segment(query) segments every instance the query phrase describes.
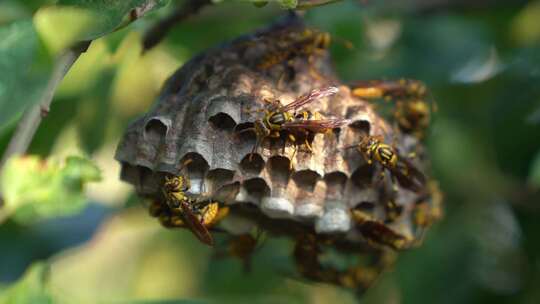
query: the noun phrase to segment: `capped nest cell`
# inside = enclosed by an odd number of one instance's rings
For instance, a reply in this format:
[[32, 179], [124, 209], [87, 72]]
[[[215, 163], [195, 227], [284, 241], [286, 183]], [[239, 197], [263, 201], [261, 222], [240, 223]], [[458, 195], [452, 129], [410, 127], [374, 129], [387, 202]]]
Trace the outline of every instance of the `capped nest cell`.
[[[441, 198], [435, 182], [428, 180], [411, 181], [415, 175], [425, 177], [428, 167], [427, 156], [417, 129], [403, 128], [401, 123], [407, 116], [379, 116], [376, 98], [390, 99], [402, 113], [409, 102], [420, 102], [426, 88], [411, 88], [415, 81], [380, 82], [364, 82], [351, 86], [343, 85], [334, 74], [327, 49], [329, 35], [305, 27], [299, 19], [289, 18], [266, 29], [206, 51], [192, 59], [170, 77], [153, 108], [129, 126], [116, 152], [116, 158], [122, 165], [121, 178], [134, 186], [138, 194], [164, 204], [163, 184], [165, 176], [181, 176], [190, 182], [184, 194], [192, 199], [184, 206], [197, 215], [200, 210], [190, 204], [207, 201], [218, 202], [221, 209], [227, 208], [228, 212], [220, 221], [206, 226], [211, 231], [224, 231], [234, 235], [250, 233], [254, 228], [268, 231], [270, 235], [288, 236], [296, 243], [293, 255], [301, 275], [311, 279], [364, 290], [390, 264], [396, 250], [409, 248], [418, 244], [427, 228], [441, 216]], [[310, 102], [293, 113], [308, 110], [325, 118], [340, 118], [343, 123], [324, 132], [309, 132], [301, 141], [291, 142], [288, 138], [289, 129], [282, 129], [276, 138], [266, 137], [254, 151], [258, 136], [253, 130], [256, 121], [264, 121], [271, 102], [285, 105], [314, 90], [336, 86], [337, 92]], [[369, 263], [341, 269], [322, 264], [320, 257], [326, 250], [333, 250], [348, 256], [367, 256]], [[378, 157], [385, 147], [397, 157], [398, 163], [383, 163]], [[366, 138], [377, 138], [378, 144], [366, 144]], [[159, 208], [151, 212], [157, 216], [166, 212]], [[363, 141], [368, 150], [357, 149]], [[295, 116], [296, 122], [309, 119]], [[388, 83], [396, 84], [397, 88], [389, 88]]]

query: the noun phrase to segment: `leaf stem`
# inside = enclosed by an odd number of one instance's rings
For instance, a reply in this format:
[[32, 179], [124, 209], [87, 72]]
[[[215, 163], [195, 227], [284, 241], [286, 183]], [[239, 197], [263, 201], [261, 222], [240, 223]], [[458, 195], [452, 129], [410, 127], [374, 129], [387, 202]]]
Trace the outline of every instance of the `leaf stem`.
[[76, 46], [69, 49], [57, 58], [51, 76], [47, 85], [39, 102], [25, 111], [6, 149], [0, 162], [0, 172], [5, 163], [10, 157], [24, 154], [27, 150], [43, 118], [48, 114], [56, 89], [69, 70], [73, 65], [82, 53], [86, 51], [89, 46], [90, 42], [83, 42]]

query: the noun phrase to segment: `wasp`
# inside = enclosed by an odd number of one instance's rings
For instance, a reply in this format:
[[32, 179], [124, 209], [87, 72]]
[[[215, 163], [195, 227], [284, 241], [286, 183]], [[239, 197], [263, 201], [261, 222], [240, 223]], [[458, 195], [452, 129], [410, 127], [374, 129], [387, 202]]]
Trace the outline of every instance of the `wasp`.
[[[330, 46], [332, 42], [332, 38], [329, 33], [313, 29], [306, 28], [302, 30], [290, 31], [280, 31], [275, 34], [267, 36], [268, 40], [267, 45], [269, 50], [256, 65], [257, 68], [264, 71], [269, 69], [279, 64], [285, 64], [285, 67], [290, 69], [295, 59], [301, 57], [306, 58], [309, 65], [310, 73], [315, 79], [321, 79], [322, 77], [317, 70], [313, 66], [317, 57], [323, 56]], [[352, 43], [343, 40], [345, 47], [352, 49]], [[280, 79], [278, 84], [282, 83], [284, 74]]]
[[442, 204], [443, 198], [443, 194], [439, 188], [439, 185], [435, 182], [432, 181], [428, 183], [427, 192], [416, 201], [413, 210], [413, 222], [419, 235], [419, 239], [423, 238], [425, 230], [441, 219], [444, 213]]
[[[150, 214], [159, 218], [161, 223], [167, 227], [186, 227], [202, 242], [211, 246], [213, 245], [213, 239], [208, 229], [215, 224], [221, 219], [226, 216], [228, 212], [228, 208], [220, 208], [219, 203], [209, 200], [197, 200], [188, 195], [190, 187], [190, 180], [183, 175], [165, 175], [164, 182], [162, 188], [162, 193], [165, 200], [166, 204], [154, 203], [150, 206]], [[189, 160], [183, 164], [186, 165], [191, 161]]]
[[351, 216], [362, 234], [368, 241], [389, 246], [394, 249], [403, 249], [408, 247], [412, 244], [412, 240], [407, 238], [407, 237], [396, 232], [388, 227], [382, 222], [374, 218], [369, 214], [359, 209], [353, 208], [351, 211]]
[[310, 134], [324, 133], [332, 129], [341, 127], [349, 122], [345, 119], [323, 119], [322, 115], [307, 111], [300, 113], [295, 112], [297, 109], [319, 99], [336, 94], [338, 92], [338, 88], [332, 86], [320, 89], [316, 89], [297, 98], [292, 102], [283, 106], [280, 104], [279, 100], [269, 101], [270, 106], [264, 109], [264, 116], [260, 119], [254, 121], [252, 128], [243, 129], [239, 132], [253, 131], [256, 135], [257, 139], [252, 151], [250, 158], [266, 138], [281, 138], [284, 131], [287, 139], [294, 144], [300, 141], [296, 138], [302, 137], [307, 147], [311, 150], [308, 139]]
[[393, 200], [388, 200], [384, 205], [384, 209], [386, 213], [386, 218], [385, 222], [393, 222], [402, 214], [403, 210], [403, 206], [399, 205]]
[[311, 29], [305, 29], [301, 31], [281, 31], [274, 35], [270, 35], [268, 38], [275, 42], [270, 46], [274, 46], [262, 59], [257, 65], [257, 68], [265, 70], [269, 69], [274, 66], [281, 63], [290, 61], [296, 57], [304, 56], [308, 56], [308, 61], [313, 62], [313, 55], [320, 54], [327, 49], [328, 49], [331, 43], [331, 37], [329, 33]]
[[401, 130], [405, 132], [413, 134], [419, 138], [423, 138], [425, 131], [430, 123], [432, 108], [432, 103], [427, 101], [428, 91], [426, 85], [420, 81], [409, 79], [403, 79], [396, 81], [385, 81], [381, 80], [365, 81], [360, 81], [351, 85], [353, 95], [361, 98], [372, 99], [376, 99], [381, 98], [387, 100], [392, 100], [396, 103], [393, 113], [394, 118]]
[[392, 175], [398, 182], [402, 186], [416, 192], [420, 192], [423, 189], [426, 182], [426, 178], [407, 158], [399, 156], [397, 149], [383, 142], [382, 136], [364, 136], [360, 143], [356, 147], [368, 165], [371, 165], [375, 162], [379, 163], [383, 168], [389, 170]]

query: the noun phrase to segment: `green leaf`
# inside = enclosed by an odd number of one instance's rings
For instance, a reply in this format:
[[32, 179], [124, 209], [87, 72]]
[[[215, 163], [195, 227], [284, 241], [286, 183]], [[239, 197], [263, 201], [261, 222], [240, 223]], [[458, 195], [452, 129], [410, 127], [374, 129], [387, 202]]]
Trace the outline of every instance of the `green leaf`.
[[204, 301], [198, 300], [149, 300], [145, 301], [137, 301], [121, 302], [119, 303], [130, 304], [202, 304], [215, 303], [213, 302]]
[[78, 212], [84, 208], [86, 201], [83, 193], [84, 183], [100, 180], [100, 170], [87, 159], [80, 157], [68, 157], [63, 165], [51, 160], [43, 160], [36, 156], [24, 156], [26, 157], [11, 158], [6, 164], [0, 180], [0, 189], [4, 196], [5, 203], [2, 212], [10, 215], [17, 221], [24, 223], [32, 222], [38, 219], [70, 215]]
[[296, 8], [297, 9], [308, 9], [316, 7], [330, 4], [341, 1], [342, 0], [298, 0], [298, 2]]
[[28, 106], [37, 102], [47, 84], [47, 80], [53, 67], [47, 57], [42, 53], [43, 49], [39, 43], [37, 34], [30, 20], [11, 23], [12, 24], [0, 28], [0, 130], [4, 128], [11, 122]]
[[298, 0], [278, 0], [278, 3], [283, 7], [287, 9], [295, 9], [298, 4]]
[[48, 288], [48, 279], [49, 269], [47, 265], [42, 263], [38, 263], [31, 266], [26, 272], [22, 279], [5, 289], [0, 296], [0, 304], [29, 304], [38, 303], [42, 304], [53, 303], [53, 299], [50, 291]]
[[40, 35], [44, 40], [47, 45], [53, 52], [57, 53], [81, 41], [93, 40], [112, 32], [143, 16], [147, 13], [168, 3], [168, 0], [59, 0], [57, 5], [42, 8], [35, 14], [34, 21]]

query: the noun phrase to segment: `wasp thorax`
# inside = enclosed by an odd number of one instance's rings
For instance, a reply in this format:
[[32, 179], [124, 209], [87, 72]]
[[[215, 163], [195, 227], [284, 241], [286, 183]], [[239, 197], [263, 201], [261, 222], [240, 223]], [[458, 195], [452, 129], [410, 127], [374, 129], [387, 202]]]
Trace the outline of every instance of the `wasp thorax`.
[[281, 125], [288, 121], [290, 119], [288, 114], [287, 113], [281, 112], [277, 113], [275, 113], [270, 116], [268, 120], [271, 125]]

